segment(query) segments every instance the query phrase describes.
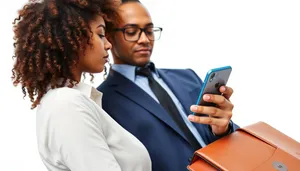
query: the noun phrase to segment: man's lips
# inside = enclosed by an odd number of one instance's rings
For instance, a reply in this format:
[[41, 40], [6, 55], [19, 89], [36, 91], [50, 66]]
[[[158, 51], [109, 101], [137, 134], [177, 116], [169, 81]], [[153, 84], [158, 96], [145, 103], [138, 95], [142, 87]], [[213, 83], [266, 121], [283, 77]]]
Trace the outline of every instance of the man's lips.
[[144, 48], [136, 50], [136, 52], [148, 52], [146, 51], [151, 52], [151, 49], [149, 48]]

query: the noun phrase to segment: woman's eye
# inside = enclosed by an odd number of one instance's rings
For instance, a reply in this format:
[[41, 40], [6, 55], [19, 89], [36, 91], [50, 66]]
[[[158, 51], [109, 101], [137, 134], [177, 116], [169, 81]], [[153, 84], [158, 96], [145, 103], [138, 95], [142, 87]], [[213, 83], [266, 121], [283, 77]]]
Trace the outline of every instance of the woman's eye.
[[101, 34], [98, 34], [101, 39], [106, 37], [104, 36], [106, 35]]

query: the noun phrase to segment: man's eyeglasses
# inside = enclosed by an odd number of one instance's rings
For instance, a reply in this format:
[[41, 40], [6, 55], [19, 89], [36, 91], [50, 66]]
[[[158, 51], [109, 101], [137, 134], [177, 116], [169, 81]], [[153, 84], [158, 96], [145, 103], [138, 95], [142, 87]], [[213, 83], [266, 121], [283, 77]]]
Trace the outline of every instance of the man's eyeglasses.
[[135, 26], [131, 26], [129, 27], [119, 28], [115, 28], [114, 31], [122, 31], [123, 35], [125, 40], [132, 42], [135, 42], [139, 40], [142, 33], [143, 31], [147, 37], [150, 41], [155, 41], [160, 39], [161, 33], [163, 29], [159, 27], [152, 27], [140, 28]]

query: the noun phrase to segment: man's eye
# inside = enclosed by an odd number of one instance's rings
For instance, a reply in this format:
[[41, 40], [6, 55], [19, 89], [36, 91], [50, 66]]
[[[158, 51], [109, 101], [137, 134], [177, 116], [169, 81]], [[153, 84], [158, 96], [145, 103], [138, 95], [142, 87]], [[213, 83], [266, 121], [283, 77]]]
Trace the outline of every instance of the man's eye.
[[136, 34], [138, 32], [135, 31], [131, 31], [133, 32], [126, 32], [127, 35], [131, 35], [132, 36]]
[[136, 34], [137, 33], [137, 29], [133, 28], [127, 28], [125, 31], [126, 34]]

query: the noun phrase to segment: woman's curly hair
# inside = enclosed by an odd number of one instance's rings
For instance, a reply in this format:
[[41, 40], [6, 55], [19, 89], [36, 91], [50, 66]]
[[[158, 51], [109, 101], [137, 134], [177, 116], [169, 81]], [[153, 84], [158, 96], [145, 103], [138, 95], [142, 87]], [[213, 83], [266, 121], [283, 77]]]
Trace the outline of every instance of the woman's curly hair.
[[44, 0], [40, 1], [34, 0], [30, 0], [19, 12], [19, 17], [15, 19], [13, 23], [14, 31], [14, 43], [15, 53], [14, 57], [16, 60], [12, 70], [12, 77], [15, 87], [20, 83], [25, 98], [27, 92], [32, 104], [32, 109], [36, 107], [47, 90], [50, 85], [52, 89], [64, 86], [68, 82], [71, 87], [76, 83], [72, 74], [72, 67], [78, 60], [79, 56], [79, 52], [85, 52], [86, 45], [91, 45], [90, 38], [92, 32], [89, 23], [98, 15], [103, 16], [108, 26], [113, 24], [119, 20], [117, 12], [118, 1], [108, 0]]

